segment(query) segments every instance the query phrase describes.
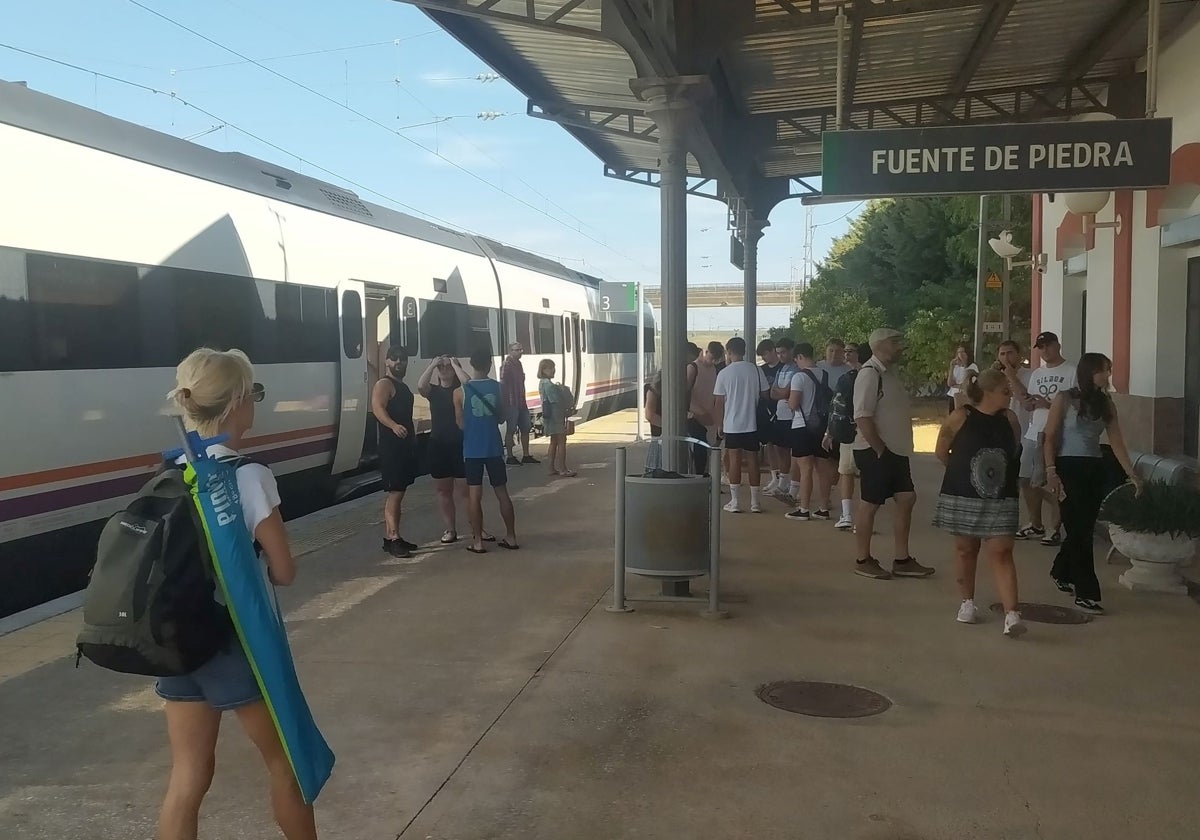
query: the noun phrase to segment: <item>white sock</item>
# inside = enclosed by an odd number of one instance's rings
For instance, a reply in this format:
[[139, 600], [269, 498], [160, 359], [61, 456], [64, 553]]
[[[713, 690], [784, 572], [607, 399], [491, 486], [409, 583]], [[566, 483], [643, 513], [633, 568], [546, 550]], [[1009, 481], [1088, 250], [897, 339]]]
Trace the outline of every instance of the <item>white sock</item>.
[[759, 504], [760, 487], [752, 485], [750, 487], [750, 494], [751, 504], [755, 505]]
[[740, 506], [740, 498], [739, 500], [741, 485], [736, 485], [730, 484], [730, 489], [731, 501], [734, 507]]
[[790, 481], [790, 495], [794, 498], [798, 498], [800, 494], [800, 482], [796, 481]]
[[852, 507], [853, 503], [851, 499], [845, 499], [841, 500], [842, 516], [849, 518], [852, 516]]
[[778, 485], [778, 476], [776, 473], [764, 489], [764, 492], [770, 493], [775, 491]]

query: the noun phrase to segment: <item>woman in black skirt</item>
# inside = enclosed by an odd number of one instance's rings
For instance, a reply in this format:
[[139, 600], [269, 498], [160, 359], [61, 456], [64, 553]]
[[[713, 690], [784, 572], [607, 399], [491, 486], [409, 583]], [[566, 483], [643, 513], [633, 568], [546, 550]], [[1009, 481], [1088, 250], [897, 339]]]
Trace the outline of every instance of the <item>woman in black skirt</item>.
[[960, 623], [976, 623], [980, 615], [974, 601], [976, 570], [981, 547], [986, 546], [1005, 613], [1003, 634], [1014, 639], [1027, 631], [1017, 610], [1018, 592], [1013, 550], [1019, 515], [1018, 472], [1021, 434], [1018, 420], [1009, 407], [1012, 395], [1007, 377], [1001, 372], [990, 368], [980, 373], [971, 370], [964, 385], [968, 403], [953, 411], [942, 426], [935, 452], [946, 469], [933, 524], [955, 535], [957, 580], [962, 598], [957, 618]]

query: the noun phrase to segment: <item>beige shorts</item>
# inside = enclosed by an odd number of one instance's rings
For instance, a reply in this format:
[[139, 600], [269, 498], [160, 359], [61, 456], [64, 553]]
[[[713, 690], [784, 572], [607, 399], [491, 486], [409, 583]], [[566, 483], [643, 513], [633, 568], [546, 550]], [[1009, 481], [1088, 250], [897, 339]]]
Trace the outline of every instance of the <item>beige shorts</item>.
[[839, 475], [858, 476], [859, 471], [854, 459], [853, 448], [853, 444], [840, 444], [839, 459], [839, 467], [838, 471]]

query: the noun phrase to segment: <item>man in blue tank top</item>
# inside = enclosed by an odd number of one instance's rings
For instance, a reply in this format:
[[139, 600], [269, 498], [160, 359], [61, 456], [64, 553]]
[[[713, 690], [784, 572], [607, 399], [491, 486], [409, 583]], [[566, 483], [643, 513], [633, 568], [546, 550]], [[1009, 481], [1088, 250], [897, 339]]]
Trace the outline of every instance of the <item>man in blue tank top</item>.
[[489, 377], [492, 361], [490, 348], [482, 347], [471, 354], [470, 361], [472, 378], [453, 393], [457, 423], [463, 431], [463, 452], [469, 499], [469, 518], [472, 530], [472, 541], [466, 550], [484, 554], [483, 537], [482, 485], [485, 470], [496, 495], [506, 530], [506, 537], [496, 543], [499, 547], [515, 551], [519, 546], [515, 534], [515, 515], [512, 501], [506, 486], [507, 480], [503, 444], [500, 433], [501, 387], [498, 381]]

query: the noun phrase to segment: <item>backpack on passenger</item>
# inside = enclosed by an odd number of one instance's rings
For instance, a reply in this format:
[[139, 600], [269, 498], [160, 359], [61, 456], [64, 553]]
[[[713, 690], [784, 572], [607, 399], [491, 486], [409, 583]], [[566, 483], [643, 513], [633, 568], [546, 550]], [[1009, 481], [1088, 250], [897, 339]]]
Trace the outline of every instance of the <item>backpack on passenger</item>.
[[[118, 672], [154, 676], [189, 674], [228, 647], [234, 629], [227, 609], [215, 600], [217, 584], [206, 537], [182, 467], [168, 462], [145, 485], [126, 509], [109, 518], [100, 535], [95, 563], [84, 596], [82, 628], [77, 637], [78, 653], [101, 667]], [[236, 469], [252, 461], [240, 458], [224, 460]]]
[[[839, 379], [829, 407], [829, 433], [835, 443], [842, 444], [853, 444], [857, 435], [857, 425], [854, 419], [853, 403], [854, 387], [859, 370], [850, 370]], [[882, 381], [880, 377], [878, 387], [877, 399], [883, 395]]]
[[828, 371], [822, 371], [819, 380], [812, 369], [803, 369], [802, 373], [806, 374], [815, 385], [815, 393], [813, 405], [809, 413], [804, 415], [806, 426], [818, 430], [823, 434], [828, 426], [830, 415], [830, 408], [834, 394], [828, 384]]

